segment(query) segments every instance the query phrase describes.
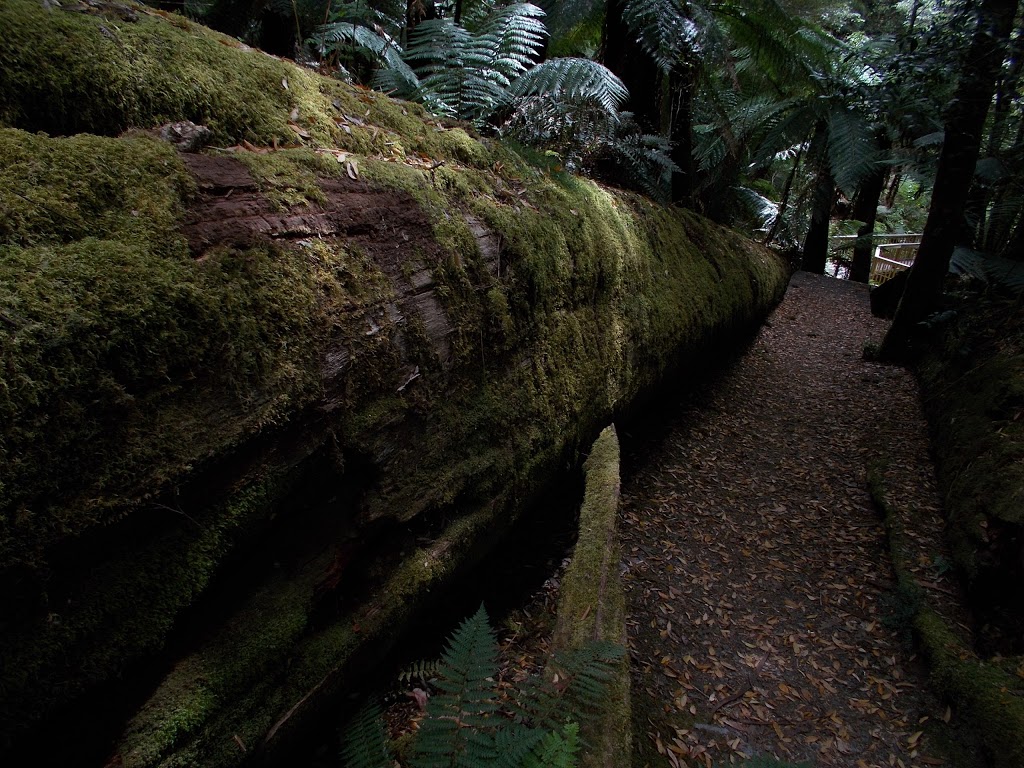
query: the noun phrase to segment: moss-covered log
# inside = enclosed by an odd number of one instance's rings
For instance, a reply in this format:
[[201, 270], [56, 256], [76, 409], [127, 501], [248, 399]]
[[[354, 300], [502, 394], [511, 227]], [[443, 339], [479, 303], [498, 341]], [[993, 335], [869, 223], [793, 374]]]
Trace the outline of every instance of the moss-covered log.
[[[157, 652], [176, 658], [173, 668], [126, 730], [117, 752], [124, 765], [229, 765], [269, 751], [410, 615], [414, 604], [490, 543], [554, 468], [571, 462], [613, 413], [705, 347], [761, 319], [782, 293], [786, 268], [768, 252], [691, 214], [534, 167], [521, 157], [404, 104], [315, 75], [176, 17], [118, 3], [5, 0], [0, 9], [0, 392], [0, 733], [17, 745], [64, 707], [135, 671]], [[200, 154], [179, 152], [157, 137], [159, 124], [184, 119], [209, 126], [213, 143]], [[389, 541], [414, 557], [376, 555]]]

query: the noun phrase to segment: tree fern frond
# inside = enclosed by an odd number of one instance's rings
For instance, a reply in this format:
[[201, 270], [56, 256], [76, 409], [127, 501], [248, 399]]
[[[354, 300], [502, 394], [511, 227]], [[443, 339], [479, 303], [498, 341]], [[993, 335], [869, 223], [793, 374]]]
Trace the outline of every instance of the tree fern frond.
[[828, 117], [828, 155], [830, 167], [838, 187], [852, 197], [858, 184], [872, 169], [878, 158], [870, 127], [861, 115], [850, 110], [839, 108], [831, 111]]
[[545, 14], [541, 8], [530, 3], [515, 3], [504, 8], [498, 9], [486, 19], [476, 37], [478, 53], [489, 68], [501, 73], [511, 81], [523, 74], [535, 61], [543, 47], [547, 34], [542, 18]]
[[556, 58], [544, 62], [532, 68], [516, 80], [507, 91], [508, 98], [518, 98], [532, 96], [548, 96], [556, 100], [575, 102], [587, 101], [596, 103], [610, 113], [615, 113], [628, 96], [628, 91], [623, 83], [615, 74], [599, 63], [579, 58]]
[[622, 9], [622, 19], [644, 50], [655, 62], [663, 72], [668, 73], [684, 60], [685, 56], [694, 49], [699, 29], [689, 17], [679, 0], [627, 0]]
[[344, 768], [390, 768], [392, 761], [387, 745], [387, 739], [379, 704], [375, 702], [366, 705], [361, 709], [346, 730], [341, 755]]

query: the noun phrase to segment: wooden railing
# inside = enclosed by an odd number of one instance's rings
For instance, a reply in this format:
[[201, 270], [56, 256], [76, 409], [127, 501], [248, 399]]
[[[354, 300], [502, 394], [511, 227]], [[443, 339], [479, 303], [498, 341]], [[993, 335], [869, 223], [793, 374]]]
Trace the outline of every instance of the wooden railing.
[[[871, 261], [869, 282], [873, 285], [879, 285], [912, 265], [921, 241], [921, 234], [893, 233], [876, 233], [870, 236], [875, 245]], [[830, 242], [834, 250], [846, 250], [852, 248], [857, 239], [857, 235], [841, 235], [830, 238]]]

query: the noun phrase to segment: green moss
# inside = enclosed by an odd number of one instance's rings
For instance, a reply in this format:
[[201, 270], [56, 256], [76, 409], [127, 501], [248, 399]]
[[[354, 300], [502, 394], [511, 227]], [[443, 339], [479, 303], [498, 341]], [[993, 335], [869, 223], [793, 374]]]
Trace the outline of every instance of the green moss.
[[[200, 511], [191, 510], [198, 519], [183, 511], [153, 507], [146, 511], [155, 518], [135, 547], [109, 553], [91, 567], [87, 580], [44, 615], [6, 631], [0, 642], [0, 653], [5, 661], [3, 685], [8, 694], [0, 711], [0, 721], [7, 723], [30, 721], [46, 714], [48, 710], [124, 669], [134, 657], [160, 650], [180, 611], [202, 593], [239, 536], [264, 524], [293, 485], [290, 479], [279, 476], [260, 480], [228, 500]], [[71, 676], [53, 660], [74, 658], [75, 674]], [[171, 719], [178, 723], [187, 713], [177, 711]]]
[[869, 468], [868, 478], [871, 497], [882, 513], [897, 579], [897, 593], [902, 619], [910, 625], [928, 663], [930, 680], [939, 694], [952, 704], [980, 742], [991, 764], [1000, 768], [1011, 768], [1024, 763], [1024, 686], [1019, 675], [1000, 668], [999, 664], [983, 661], [928, 603], [928, 596], [914, 579], [906, 535], [900, 522], [902, 515], [888, 501], [880, 463]]
[[358, 90], [270, 56], [187, 20], [133, 4], [137, 21], [112, 18], [99, 11], [85, 12], [43, 7], [33, 0], [10, 0], [0, 7], [0, 27], [6, 32], [0, 43], [0, 124], [56, 134], [88, 132], [113, 135], [134, 127], [146, 128], [183, 119], [206, 125], [214, 131], [214, 143], [223, 146], [247, 141], [260, 146], [295, 145], [340, 148], [365, 155], [402, 158], [408, 153], [485, 168], [492, 164], [490, 151], [459, 128], [427, 115], [420, 106], [394, 102], [376, 93]]
[[[952, 548], [958, 565], [970, 580], [979, 576], [979, 559], [991, 562], [985, 526], [1006, 524], [1019, 530], [1024, 523], [1024, 424], [1018, 418], [1024, 399], [1024, 342], [1020, 337], [1019, 320], [1007, 328], [1007, 318], [1013, 314], [1013, 308], [1001, 306], [989, 307], [983, 302], [973, 309], [965, 306], [962, 317], [919, 365], [919, 375], [926, 395], [924, 399], [939, 463], [940, 477], [946, 496]], [[1002, 331], [996, 336], [988, 329], [1001, 324]]]
[[333, 156], [327, 156], [305, 149], [286, 149], [263, 154], [250, 152], [238, 152], [232, 156], [248, 167], [261, 192], [282, 210], [311, 203], [324, 203], [326, 199], [317, 179], [339, 174], [339, 165]]
[[450, 582], [459, 566], [479, 553], [481, 542], [510, 523], [499, 518], [499, 506], [492, 505], [452, 523], [430, 546], [415, 549], [385, 579], [376, 596], [329, 627], [304, 634], [316, 588], [328, 570], [332, 554], [328, 551], [306, 563], [298, 574], [276, 575], [226, 622], [224, 630], [204, 648], [179, 663], [131, 723], [118, 749], [125, 768], [156, 765], [168, 768], [175, 766], [232, 764], [242, 755], [235, 741], [219, 742], [201, 738], [211, 728], [237, 736], [247, 745], [282, 738], [292, 716], [334, 694], [353, 666], [367, 663], [366, 648], [375, 656], [383, 655], [397, 639], [393, 629]]
[[[625, 614], [625, 596], [619, 573], [620, 554], [617, 530], [619, 494], [619, 446], [614, 426], [609, 426], [603, 431], [593, 445], [584, 466], [586, 480], [584, 501], [580, 513], [578, 541], [561, 585], [553, 647], [559, 649], [578, 647], [591, 640], [604, 640], [624, 644], [626, 640]], [[585, 729], [584, 737], [597, 746], [594, 751], [585, 755], [582, 764], [589, 766], [613, 765], [629, 766], [632, 753], [628, 658], [623, 658], [605, 699], [604, 711], [595, 720], [595, 725]]]
[[914, 625], [921, 645], [930, 663], [930, 679], [937, 689], [963, 713], [981, 736], [985, 749], [994, 766], [998, 768], [1014, 768], [1024, 763], [1024, 689], [1018, 676], [1008, 674], [993, 664], [979, 660], [950, 631], [941, 618], [927, 607], [918, 614]]

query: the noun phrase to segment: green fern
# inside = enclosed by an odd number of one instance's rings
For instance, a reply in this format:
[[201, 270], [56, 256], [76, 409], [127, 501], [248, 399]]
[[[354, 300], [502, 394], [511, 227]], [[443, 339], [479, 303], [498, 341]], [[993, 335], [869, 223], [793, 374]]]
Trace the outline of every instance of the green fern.
[[349, 768], [390, 768], [392, 763], [387, 744], [387, 738], [382, 719], [380, 706], [374, 702], [368, 704], [361, 709], [346, 730], [341, 754], [344, 767]]
[[559, 731], [552, 731], [546, 735], [533, 753], [529, 755], [523, 764], [525, 768], [571, 768], [576, 765], [576, 757], [580, 749], [578, 724], [568, 723]]
[[[535, 683], [522, 692], [520, 706], [514, 713], [499, 712], [499, 697], [495, 685], [497, 645], [483, 606], [474, 615], [464, 621], [452, 636], [436, 670], [436, 692], [428, 702], [424, 720], [414, 738], [409, 763], [411, 768], [546, 768], [574, 766], [581, 747], [578, 722], [599, 709], [612, 673], [624, 652], [621, 647], [606, 643], [597, 643], [556, 655], [551, 668], [557, 670], [558, 682]], [[342, 756], [346, 768], [382, 768], [390, 764], [378, 705], [363, 708], [346, 731]]]
[[475, 614], [464, 622], [450, 640], [438, 670], [437, 692], [428, 702], [425, 719], [418, 733], [413, 754], [414, 764], [419, 767], [471, 765], [495, 760], [495, 751], [490, 718], [497, 709], [491, 678], [495, 673], [497, 644], [482, 605]]
[[578, 648], [556, 652], [543, 679], [532, 679], [521, 693], [517, 717], [547, 731], [557, 730], [566, 724], [566, 713], [572, 713], [571, 718], [577, 721], [583, 719], [580, 714], [600, 711], [609, 685], [624, 654], [623, 647], [609, 642], [597, 641]]
[[534, 96], [544, 96], [556, 101], [575, 104], [594, 103], [614, 117], [622, 104], [628, 97], [628, 91], [622, 81], [603, 65], [588, 59], [572, 58], [555, 58], [538, 65], [523, 74], [506, 89], [506, 96], [509, 100]]
[[422, 22], [412, 33], [403, 58], [415, 71], [419, 80], [418, 91], [406, 93], [402, 83], [394, 82], [399, 95], [425, 102], [431, 110], [460, 119], [483, 122], [503, 100], [506, 89], [529, 68], [538, 57], [546, 36], [546, 31], [542, 21], [544, 11], [529, 3], [518, 3], [492, 10], [476, 31], [471, 31], [447, 18]]
[[622, 17], [629, 30], [636, 36], [641, 46], [663, 72], [667, 73], [674, 69], [690, 51], [695, 50], [698, 28], [688, 16], [684, 4], [677, 0], [630, 0], [623, 5]]

